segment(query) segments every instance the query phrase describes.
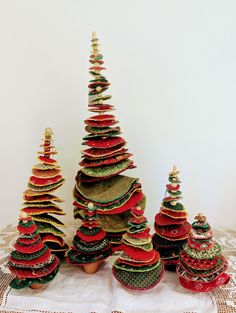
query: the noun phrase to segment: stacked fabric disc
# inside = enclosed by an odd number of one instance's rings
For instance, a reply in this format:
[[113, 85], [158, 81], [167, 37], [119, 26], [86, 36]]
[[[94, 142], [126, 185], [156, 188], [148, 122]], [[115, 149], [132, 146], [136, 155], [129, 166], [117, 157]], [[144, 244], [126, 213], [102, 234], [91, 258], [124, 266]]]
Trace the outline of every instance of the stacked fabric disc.
[[179, 276], [179, 280], [182, 286], [187, 289], [198, 292], [208, 292], [220, 286], [229, 282], [230, 276], [225, 273], [227, 266], [227, 261], [222, 254], [220, 245], [212, 238], [212, 231], [210, 226], [207, 222], [205, 217], [200, 213], [195, 217], [196, 221], [192, 224], [192, 228], [190, 236], [188, 240], [180, 254], [179, 260], [179, 264], [177, 267], [177, 271]]
[[89, 84], [89, 111], [93, 112], [95, 115], [85, 120], [86, 125], [85, 129], [88, 134], [84, 138], [83, 144], [89, 148], [82, 150], [82, 160], [80, 163], [81, 168], [76, 177], [76, 185], [74, 189], [75, 202], [74, 203], [75, 208], [74, 213], [75, 218], [83, 216], [83, 210], [88, 202], [92, 202], [96, 205], [102, 226], [107, 231], [112, 243], [120, 243], [122, 235], [127, 229], [127, 223], [130, 216], [130, 208], [138, 204], [144, 207], [145, 203], [145, 197], [141, 190], [141, 185], [136, 178], [127, 177], [119, 174], [128, 169], [135, 167], [132, 160], [130, 160], [131, 155], [126, 147], [126, 141], [120, 136], [121, 132], [116, 117], [109, 112], [114, 109], [113, 105], [105, 103], [112, 98], [104, 93], [108, 88], [110, 84], [102, 73], [105, 69], [103, 66], [103, 56], [99, 51], [99, 47], [98, 40], [93, 32], [92, 45], [92, 53], [89, 60], [91, 64], [90, 73], [93, 78]]
[[85, 211], [83, 223], [79, 228], [73, 240], [73, 247], [69, 250], [67, 259], [69, 263], [81, 265], [97, 262], [106, 259], [112, 253], [111, 246], [109, 240], [107, 239], [106, 232], [101, 228], [97, 219], [97, 215], [96, 210], [93, 203], [89, 203]]
[[143, 216], [144, 210], [139, 207], [134, 207], [132, 210], [132, 216], [128, 222], [129, 226], [127, 233], [123, 235], [123, 242], [122, 247], [123, 253], [115, 262], [113, 266], [113, 275], [122, 285], [129, 289], [142, 290], [150, 289], [151, 288], [158, 284], [162, 277], [163, 273], [163, 266], [159, 254], [153, 247], [150, 233], [150, 229], [147, 225], [147, 219]]
[[10, 287], [17, 289], [19, 289], [30, 286], [33, 284], [44, 284], [50, 281], [54, 278], [57, 273], [59, 266], [58, 258], [54, 255], [52, 255], [50, 250], [42, 241], [38, 233], [37, 227], [30, 216], [29, 218], [26, 213], [22, 213], [19, 223], [17, 228], [20, 233], [20, 236], [17, 240], [14, 246], [15, 250], [11, 252], [8, 264], [10, 271], [16, 276], [10, 283]]
[[182, 204], [178, 201], [181, 199], [180, 182], [178, 175], [180, 173], [174, 165], [173, 169], [169, 175], [169, 184], [166, 185], [166, 189], [168, 196], [164, 198], [160, 208], [160, 212], [155, 217], [155, 221], [154, 225], [156, 233], [153, 236], [153, 244], [155, 249], [158, 250], [165, 264], [165, 268], [169, 270], [175, 270], [178, 260], [179, 252], [186, 241], [189, 235], [190, 230], [191, 226], [187, 221], [187, 214]]
[[39, 156], [38, 159], [39, 163], [33, 166], [32, 175], [29, 179], [28, 188], [24, 193], [24, 201], [22, 210], [32, 217], [36, 224], [41, 237], [51, 250], [59, 256], [63, 256], [68, 247], [63, 238], [66, 235], [57, 227], [65, 227], [65, 225], [58, 219], [51, 215], [63, 215], [65, 214], [57, 204], [64, 201], [51, 193], [63, 185], [64, 178], [62, 177], [60, 167], [55, 159], [50, 157], [56, 154], [55, 148], [52, 144], [52, 136], [53, 134], [51, 128], [46, 128], [43, 140], [43, 144], [40, 145], [43, 151], [38, 152]]

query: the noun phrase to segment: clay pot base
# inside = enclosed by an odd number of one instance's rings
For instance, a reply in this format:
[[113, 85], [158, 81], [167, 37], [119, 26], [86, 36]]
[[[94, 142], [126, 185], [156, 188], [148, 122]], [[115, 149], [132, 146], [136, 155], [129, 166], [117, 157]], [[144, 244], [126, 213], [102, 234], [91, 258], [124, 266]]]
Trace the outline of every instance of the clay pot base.
[[92, 274], [98, 271], [100, 266], [100, 262], [92, 262], [94, 263], [90, 263], [82, 265], [82, 268], [84, 272], [88, 274]]
[[29, 287], [32, 289], [39, 289], [43, 287], [43, 284], [31, 284]]

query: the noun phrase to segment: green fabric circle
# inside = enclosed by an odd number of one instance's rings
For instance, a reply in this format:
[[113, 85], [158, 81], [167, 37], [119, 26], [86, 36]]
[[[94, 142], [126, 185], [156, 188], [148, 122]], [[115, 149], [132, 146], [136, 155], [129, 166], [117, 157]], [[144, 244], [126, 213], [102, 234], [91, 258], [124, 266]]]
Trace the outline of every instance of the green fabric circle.
[[214, 242], [214, 244], [210, 249], [206, 250], [199, 250], [193, 249], [188, 246], [188, 244], [185, 244], [183, 248], [186, 253], [193, 258], [198, 259], [212, 259], [221, 254], [221, 249], [220, 245], [216, 242]]

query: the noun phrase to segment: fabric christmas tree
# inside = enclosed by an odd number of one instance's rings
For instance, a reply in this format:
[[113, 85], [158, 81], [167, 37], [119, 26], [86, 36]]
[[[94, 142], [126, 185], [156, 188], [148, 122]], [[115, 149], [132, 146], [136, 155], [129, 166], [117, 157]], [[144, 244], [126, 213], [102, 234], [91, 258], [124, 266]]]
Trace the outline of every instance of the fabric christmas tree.
[[36, 224], [43, 242], [55, 253], [62, 258], [65, 252], [68, 248], [68, 247], [63, 238], [66, 235], [57, 227], [66, 227], [63, 223], [52, 215], [64, 215], [63, 210], [55, 203], [60, 203], [64, 201], [51, 193], [57, 190], [64, 182], [64, 178], [62, 177], [60, 167], [55, 159], [51, 157], [58, 153], [55, 150], [55, 148], [52, 144], [52, 136], [53, 134], [51, 128], [46, 128], [42, 144], [40, 146], [43, 151], [38, 152], [39, 156], [38, 159], [39, 163], [33, 166], [32, 175], [29, 179], [28, 188], [24, 193], [24, 208], [21, 210], [32, 217]]
[[89, 60], [91, 64], [90, 71], [92, 78], [89, 84], [89, 110], [95, 114], [84, 121], [86, 125], [85, 129], [88, 134], [84, 138], [83, 145], [89, 147], [82, 151], [82, 160], [80, 163], [81, 168], [76, 177], [76, 184], [74, 189], [75, 205], [74, 214], [75, 218], [81, 218], [87, 203], [92, 202], [96, 207], [102, 227], [106, 230], [110, 239], [113, 244], [120, 243], [122, 235], [127, 229], [127, 223], [130, 216], [130, 208], [138, 204], [143, 207], [145, 206], [145, 197], [141, 189], [141, 185], [137, 178], [128, 177], [120, 174], [124, 171], [135, 167], [132, 160], [130, 160], [131, 155], [126, 147], [126, 142], [121, 136], [121, 131], [115, 116], [110, 113], [115, 107], [107, 102], [112, 96], [103, 94], [107, 91], [110, 84], [102, 73], [105, 69], [103, 66], [103, 56], [99, 51], [99, 47], [98, 40], [95, 33], [93, 33], [92, 44], [92, 53]]
[[164, 262], [166, 270], [175, 270], [178, 262], [179, 251], [181, 250], [189, 235], [190, 230], [191, 226], [187, 221], [187, 214], [182, 204], [178, 202], [181, 198], [180, 183], [181, 183], [178, 176], [179, 172], [174, 165], [173, 169], [169, 175], [169, 182], [166, 186], [166, 192], [169, 194], [163, 200], [161, 205], [160, 212], [155, 217], [155, 221], [154, 225], [155, 229], [155, 233], [152, 240], [155, 249], [158, 250]]
[[187, 242], [180, 253], [179, 260], [179, 264], [177, 267], [177, 271], [180, 283], [183, 287], [192, 291], [201, 292], [209, 292], [220, 286], [229, 282], [230, 276], [225, 273], [228, 264], [222, 253], [220, 245], [212, 238], [212, 231], [210, 226], [207, 222], [205, 217], [200, 213], [195, 217], [196, 221], [192, 225], [190, 236]]
[[37, 227], [33, 220], [26, 213], [22, 213], [20, 218], [19, 223], [17, 228], [20, 233], [19, 237], [14, 245], [15, 250], [11, 252], [10, 257], [8, 264], [10, 271], [16, 276], [10, 283], [10, 287], [17, 289], [21, 289], [25, 287], [30, 287], [34, 288], [36, 284], [44, 284], [52, 280], [56, 275], [58, 271], [59, 267], [59, 263], [58, 258], [54, 255], [52, 255], [50, 250], [43, 242], [40, 237], [38, 233]]
[[144, 211], [139, 207], [134, 207], [132, 210], [132, 216], [128, 222], [129, 226], [127, 233], [123, 235], [122, 241], [123, 241], [122, 247], [123, 253], [115, 262], [113, 266], [113, 274], [118, 281], [124, 286], [129, 289], [142, 290], [150, 289], [151, 288], [158, 284], [162, 277], [163, 273], [163, 265], [158, 252], [153, 248], [151, 236], [149, 233], [150, 229], [147, 225], [147, 219], [143, 215]]
[[83, 223], [79, 228], [73, 240], [73, 246], [69, 251], [67, 255], [67, 259], [69, 263], [80, 265], [84, 265], [101, 261], [107, 258], [112, 252], [110, 243], [106, 236], [106, 232], [100, 227], [96, 210], [93, 203], [89, 203], [85, 211]]

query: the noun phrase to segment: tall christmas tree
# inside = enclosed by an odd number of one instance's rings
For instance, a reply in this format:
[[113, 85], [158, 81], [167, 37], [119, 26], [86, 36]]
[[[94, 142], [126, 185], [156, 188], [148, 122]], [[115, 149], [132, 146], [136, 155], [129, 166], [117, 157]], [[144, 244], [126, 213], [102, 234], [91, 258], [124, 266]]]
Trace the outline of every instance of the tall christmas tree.
[[51, 128], [46, 128], [42, 144], [40, 146], [43, 151], [38, 152], [39, 156], [38, 159], [39, 163], [33, 166], [32, 175], [29, 179], [28, 188], [24, 193], [24, 202], [22, 211], [25, 212], [32, 217], [36, 224], [41, 237], [44, 243], [55, 253], [62, 258], [65, 252], [68, 248], [68, 246], [64, 240], [65, 234], [57, 227], [65, 227], [65, 225], [58, 219], [50, 214], [61, 215], [65, 214], [62, 210], [56, 203], [60, 203], [64, 201], [51, 193], [55, 191], [63, 184], [64, 178], [62, 177], [60, 167], [55, 159], [51, 157], [58, 153], [55, 150], [55, 148], [52, 144], [53, 140], [52, 136], [53, 134]]
[[110, 84], [102, 73], [105, 69], [103, 66], [103, 56], [99, 51], [99, 44], [95, 33], [93, 33], [92, 42], [92, 53], [89, 60], [91, 64], [90, 71], [92, 78], [89, 84], [89, 110], [95, 114], [84, 121], [86, 125], [85, 129], [88, 134], [84, 138], [83, 146], [85, 144], [88, 148], [82, 151], [82, 160], [80, 163], [81, 168], [76, 177], [76, 184], [74, 189], [75, 205], [74, 214], [75, 218], [81, 218], [88, 202], [92, 202], [96, 207], [102, 227], [106, 230], [110, 239], [113, 244], [119, 244], [123, 233], [127, 230], [127, 223], [130, 216], [130, 208], [138, 204], [144, 208], [145, 204], [145, 197], [141, 189], [141, 185], [137, 178], [119, 175], [124, 171], [135, 167], [130, 157], [132, 156], [126, 147], [126, 142], [121, 136], [120, 128], [114, 115], [110, 114], [115, 107], [107, 102], [112, 96], [104, 94], [107, 90]]
[[137, 290], [145, 290], [154, 287], [161, 280], [163, 273], [163, 265], [159, 253], [155, 250], [153, 248], [151, 236], [149, 233], [150, 229], [147, 225], [147, 219], [143, 216], [144, 212], [140, 207], [134, 207], [132, 210], [132, 216], [129, 221], [129, 228], [126, 234], [123, 235], [123, 243], [122, 247], [123, 253], [115, 262], [113, 266], [113, 274], [118, 281], [127, 288]]
[[229, 282], [230, 276], [225, 273], [228, 265], [227, 261], [223, 255], [220, 246], [212, 237], [212, 231], [210, 226], [207, 222], [205, 216], [200, 213], [195, 217], [196, 221], [192, 225], [192, 229], [187, 243], [183, 246], [183, 250], [180, 252], [179, 263], [177, 267], [177, 271], [179, 275], [179, 281], [183, 287], [192, 291], [201, 292], [209, 292], [220, 286]]
[[15, 250], [11, 252], [8, 264], [8, 266], [11, 272], [17, 276], [10, 282], [10, 287], [17, 289], [21, 289], [25, 287], [30, 287], [34, 289], [39, 288], [44, 284], [52, 280], [56, 275], [59, 268], [59, 263], [58, 258], [54, 255], [52, 255], [50, 250], [42, 241], [38, 233], [37, 227], [31, 217], [27, 216], [27, 214], [22, 212], [19, 220], [18, 229], [20, 236], [17, 240], [14, 246]]
[[97, 222], [98, 217], [96, 212], [96, 208], [94, 207], [93, 203], [88, 203], [87, 207], [85, 211], [83, 223], [79, 228], [73, 240], [73, 246], [68, 253], [68, 258], [69, 263], [80, 265], [83, 267], [84, 271], [88, 273], [92, 273], [98, 270], [100, 262], [110, 256], [112, 252], [110, 243], [107, 238], [106, 233], [100, 226], [98, 220]]
[[158, 250], [165, 264], [165, 268], [168, 270], [175, 270], [178, 260], [179, 252], [182, 248], [188, 237], [190, 232], [191, 226], [187, 221], [187, 214], [183, 205], [178, 201], [182, 199], [180, 188], [179, 172], [175, 166], [174, 166], [172, 171], [169, 174], [169, 184], [166, 185], [166, 191], [168, 194], [168, 196], [164, 198], [160, 209], [160, 213], [156, 214], [155, 219], [154, 227], [156, 232], [153, 236], [153, 244], [155, 249]]

